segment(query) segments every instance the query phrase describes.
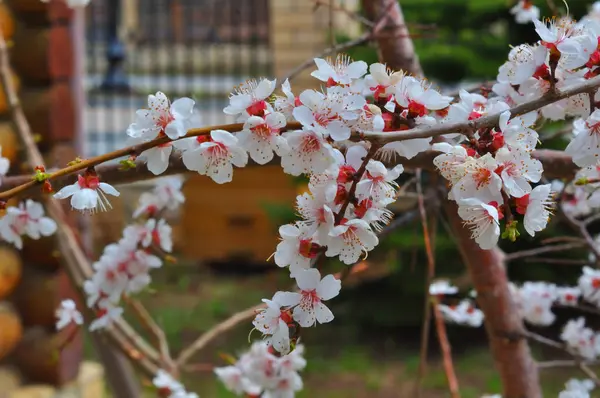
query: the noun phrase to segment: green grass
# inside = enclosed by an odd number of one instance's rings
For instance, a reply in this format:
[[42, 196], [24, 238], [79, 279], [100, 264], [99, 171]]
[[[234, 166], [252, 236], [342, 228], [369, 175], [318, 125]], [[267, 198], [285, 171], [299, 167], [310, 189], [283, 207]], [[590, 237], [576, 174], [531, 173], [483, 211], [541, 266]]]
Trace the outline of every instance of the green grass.
[[[412, 396], [420, 362], [417, 346], [397, 344], [392, 353], [376, 348], [379, 342], [357, 338], [355, 331], [340, 319], [329, 325], [321, 325], [306, 331], [306, 340], [308, 366], [303, 373], [304, 389], [297, 398], [362, 398], [373, 397], [390, 398]], [[175, 353], [213, 325], [242, 309], [258, 302], [262, 297], [268, 297], [277, 289], [286, 289], [289, 283], [269, 276], [256, 276], [240, 278], [217, 278], [206, 273], [178, 279], [174, 284], [167, 271], [155, 273], [153, 288], [161, 294], [148, 292], [141, 294], [141, 298], [158, 323], [163, 326], [172, 348]], [[462, 398], [478, 398], [487, 393], [499, 393], [501, 389], [500, 379], [493, 366], [493, 362], [486, 346], [475, 346], [464, 353], [452, 355]], [[218, 354], [223, 353], [237, 355], [248, 346], [248, 334], [252, 327], [250, 321], [224, 334], [198, 355], [194, 362], [212, 363], [219, 367], [224, 365]], [[444, 398], [448, 397], [446, 376], [439, 359], [430, 359], [422, 382], [423, 398]], [[198, 392], [202, 397], [227, 398], [235, 396], [223, 388], [210, 372], [186, 375], [183, 380], [189, 390]], [[560, 370], [545, 370], [541, 375], [545, 396], [556, 396], [570, 377], [584, 377], [575, 370]], [[542, 353], [534, 349], [534, 356], [544, 359]], [[147, 397], [154, 397], [154, 391], [149, 387]], [[89, 355], [93, 355], [88, 345], [85, 350]]]

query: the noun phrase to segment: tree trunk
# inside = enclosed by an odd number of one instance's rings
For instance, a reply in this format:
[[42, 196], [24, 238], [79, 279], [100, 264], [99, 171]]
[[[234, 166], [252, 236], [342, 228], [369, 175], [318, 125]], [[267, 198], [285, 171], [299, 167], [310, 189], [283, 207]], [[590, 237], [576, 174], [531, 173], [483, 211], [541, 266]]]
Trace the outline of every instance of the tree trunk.
[[383, 62], [390, 68], [394, 70], [402, 70], [413, 75], [422, 76], [423, 74], [414, 46], [404, 19], [403, 13], [397, 0], [362, 0], [362, 4], [366, 17], [373, 22], [379, 21], [381, 17], [385, 15], [387, 19], [385, 26], [377, 35], [377, 41], [379, 53], [379, 59]]
[[477, 301], [485, 316], [485, 325], [490, 346], [496, 367], [499, 371], [503, 387], [502, 398], [542, 398], [542, 393], [540, 387], [537, 368], [530, 351], [527, 341], [523, 336], [523, 323], [518, 314], [517, 307], [509, 289], [507, 274], [505, 270], [504, 253], [497, 247], [490, 250], [482, 250], [470, 235], [470, 231], [464, 225], [457, 212], [457, 207], [454, 202], [446, 201], [444, 205], [450, 224], [453, 233], [477, 294]]
[[[444, 205], [453, 233], [458, 243], [461, 254], [478, 295], [477, 301], [485, 316], [485, 325], [493, 358], [502, 380], [504, 398], [542, 398], [537, 368], [532, 356], [526, 339], [522, 338], [523, 325], [522, 320], [518, 315], [516, 304], [510, 292], [504, 261], [504, 253], [497, 247], [491, 250], [482, 250], [470, 236], [470, 231], [465, 228], [457, 212], [457, 207], [454, 202], [446, 201]], [[403, 70], [413, 75], [424, 76], [406, 25], [398, 0], [361, 0], [367, 18], [376, 23], [383, 15], [388, 15], [385, 27], [376, 39], [379, 49], [379, 59], [395, 70]]]

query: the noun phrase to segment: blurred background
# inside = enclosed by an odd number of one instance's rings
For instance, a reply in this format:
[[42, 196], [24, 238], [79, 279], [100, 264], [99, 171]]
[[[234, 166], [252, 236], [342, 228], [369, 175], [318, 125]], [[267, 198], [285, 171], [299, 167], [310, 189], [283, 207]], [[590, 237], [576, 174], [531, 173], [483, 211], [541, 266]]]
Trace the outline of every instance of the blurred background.
[[[148, 94], [161, 90], [172, 98], [187, 96], [196, 100], [196, 124], [209, 125], [233, 122], [222, 111], [234, 86], [252, 77], [282, 77], [332, 44], [355, 39], [365, 28], [352, 14], [361, 13], [360, 0], [336, 0], [332, 33], [327, 2], [304, 0], [93, 0], [77, 17], [78, 36], [73, 50], [79, 70], [75, 79], [86, 94], [74, 105], [80, 116], [79, 152], [86, 158], [124, 147], [127, 126], [132, 122], [135, 110], [145, 107]], [[142, 299], [166, 333], [173, 351], [178, 352], [211, 326], [289, 286], [289, 276], [267, 259], [276, 248], [278, 226], [295, 219], [294, 198], [305, 189], [306, 181], [285, 176], [277, 165], [236, 169], [234, 181], [221, 187], [203, 176], [185, 174], [185, 205], [169, 218], [174, 228], [176, 262], [153, 272], [152, 290], [142, 294]], [[299, 397], [411, 397], [418, 368], [424, 301], [426, 259], [419, 217], [414, 211], [416, 198], [408, 194], [392, 209], [404, 220], [403, 227], [388, 233], [367, 261], [365, 270], [351, 277], [331, 306], [337, 320], [304, 333], [308, 366], [303, 374], [305, 386]], [[512, 44], [537, 41], [533, 25], [517, 25], [509, 12], [512, 2], [504, 0], [402, 0], [401, 5], [426, 76], [442, 90], [449, 91], [493, 81]], [[479, 397], [485, 393], [498, 393], [501, 387], [487, 349], [484, 330], [449, 326], [449, 333], [463, 397]], [[237, 355], [248, 347], [249, 322], [227, 332], [198, 354], [199, 371], [183, 379], [187, 387], [205, 397], [231, 397], [212, 375], [211, 366], [224, 366], [222, 354]], [[113, 201], [114, 211], [97, 215], [88, 222], [96, 257], [105, 245], [119, 239], [141, 193], [153, 187], [150, 181], [121, 187], [122, 197]], [[430, 216], [437, 219], [435, 246], [437, 276], [451, 278], [466, 297], [470, 285], [446, 222], [431, 200]], [[16, 20], [14, 36], [15, 49], [22, 43], [35, 43], [38, 28], [66, 17], [53, 15], [42, 21], [30, 16], [37, 12], [32, 0], [12, 0], [4, 11], [6, 21]], [[546, 264], [542, 261], [509, 262], [509, 275], [514, 281], [542, 280], [573, 285], [581, 268]], [[35, 91], [46, 76], [36, 76], [25, 48], [12, 54], [17, 78], [25, 88], [21, 97], [35, 130], [43, 136], [44, 122], [36, 124]], [[429, 339], [429, 370], [423, 382], [426, 397], [447, 397], [446, 379], [439, 360], [437, 341], [433, 332]], [[570, 373], [548, 370], [542, 374], [547, 396], [557, 396]], [[347, 51], [354, 58], [376, 63], [376, 48], [370, 43]], [[317, 86], [307, 71], [291, 81], [294, 93]], [[536, 246], [536, 242], [522, 235], [518, 242], [502, 248], [509, 252]], [[591, 1], [569, 1], [571, 15], [584, 16]], [[89, 361], [97, 358], [87, 335], [84, 354]], [[543, 142], [548, 147], [564, 148], [566, 142], [560, 137]], [[554, 236], [562, 227], [554, 223], [538, 239]], [[555, 358], [555, 354], [534, 347], [537, 356]], [[17, 288], [14, 301], [20, 312], [24, 307]], [[324, 266], [339, 272], [343, 265], [332, 262]], [[544, 16], [548, 14], [543, 1], [535, 1]], [[586, 258], [586, 253], [573, 251], [569, 257]], [[557, 330], [545, 330], [539, 332], [555, 334]], [[25, 329], [35, 321], [25, 321]]]

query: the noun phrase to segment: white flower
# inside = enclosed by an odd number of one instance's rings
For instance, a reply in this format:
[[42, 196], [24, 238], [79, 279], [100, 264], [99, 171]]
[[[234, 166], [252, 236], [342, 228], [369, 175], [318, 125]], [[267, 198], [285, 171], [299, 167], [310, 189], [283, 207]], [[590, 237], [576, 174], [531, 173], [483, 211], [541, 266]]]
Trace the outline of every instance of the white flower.
[[153, 380], [154, 386], [160, 390], [158, 391], [170, 394], [174, 393], [176, 391], [180, 390], [184, 387], [168, 373], [160, 368], [157, 373]]
[[434, 164], [442, 176], [452, 184], [457, 183], [465, 174], [464, 165], [470, 157], [467, 150], [464, 146], [458, 145], [454, 146], [448, 143], [436, 143], [431, 147], [435, 151], [444, 152], [433, 159]]
[[541, 179], [543, 168], [540, 161], [531, 157], [529, 153], [522, 150], [514, 149], [512, 151], [506, 148], [501, 148], [495, 153], [495, 158], [498, 164], [498, 169], [496, 169], [496, 173], [500, 172], [504, 188], [508, 194], [514, 197], [519, 198], [531, 192], [532, 189], [529, 182], [537, 182]]
[[242, 371], [239, 367], [235, 366], [228, 366], [224, 367], [219, 367], [214, 369], [215, 374], [219, 380], [223, 383], [228, 390], [238, 395], [242, 394], [246, 391], [245, 378]]
[[424, 82], [412, 77], [408, 76], [402, 79], [396, 86], [395, 100], [399, 105], [408, 110], [409, 117], [422, 117], [427, 115], [430, 110], [439, 110], [448, 107], [453, 99], [452, 97], [444, 96], [437, 91], [429, 87], [426, 87]]
[[238, 139], [229, 132], [222, 130], [213, 130], [210, 135], [210, 141], [201, 143], [196, 149], [185, 151], [182, 156], [183, 164], [190, 170], [196, 171], [200, 174], [210, 176], [218, 185], [232, 181], [233, 169], [233, 165], [240, 167], [244, 167], [247, 163], [248, 159], [248, 155], [238, 144]]
[[369, 160], [366, 167], [366, 172], [363, 178], [357, 185], [356, 194], [359, 199], [367, 199], [371, 198], [376, 202], [386, 205], [395, 201], [397, 183], [395, 181], [404, 170], [402, 165], [398, 165], [389, 171], [380, 161]]
[[231, 115], [241, 115], [241, 121], [250, 116], [264, 116], [266, 111], [270, 111], [271, 106], [267, 101], [275, 89], [276, 85], [276, 80], [261, 79], [260, 81], [253, 80], [249, 80], [234, 89], [234, 91], [230, 96], [230, 105], [223, 109], [224, 113]]
[[348, 56], [342, 55], [338, 55], [335, 61], [315, 58], [314, 61], [318, 69], [310, 74], [321, 81], [326, 82], [328, 86], [341, 85], [350, 85], [354, 80], [359, 79], [367, 72], [367, 64], [363, 61], [352, 61]]
[[571, 156], [574, 163], [581, 167], [595, 165], [599, 158], [600, 152], [600, 110], [595, 110], [586, 120], [580, 119], [576, 119], [573, 123], [573, 133], [575, 136], [565, 149], [565, 153]]
[[450, 294], [454, 294], [458, 292], [458, 288], [452, 285], [446, 280], [439, 280], [432, 283], [429, 287], [429, 294], [434, 296]]
[[382, 147], [380, 151], [383, 152], [382, 158], [386, 159], [387, 158], [394, 159], [390, 154], [396, 153], [399, 156], [403, 157], [407, 159], [411, 159], [418, 154], [425, 151], [430, 148], [431, 137], [427, 138], [415, 139], [391, 142], [386, 144]]
[[526, 24], [538, 19], [540, 15], [540, 11], [538, 7], [534, 6], [532, 0], [520, 0], [517, 4], [510, 9], [511, 14], [515, 15], [515, 21], [520, 24]]
[[[350, 138], [351, 132], [350, 127], [341, 120], [340, 114], [343, 110], [344, 102], [338, 102], [339, 98], [332, 98], [325, 94], [312, 90], [305, 90], [300, 94], [299, 98], [302, 105], [294, 108], [293, 113], [294, 118], [303, 125], [305, 129], [310, 129], [321, 134], [326, 137], [330, 137], [336, 141], [342, 141]], [[365, 101], [361, 96], [356, 96], [358, 97]], [[359, 105], [357, 108], [362, 109]], [[293, 149], [293, 145], [289, 146]]]
[[86, 176], [78, 175], [78, 181], [74, 184], [63, 187], [60, 191], [53, 195], [55, 199], [63, 199], [71, 197], [71, 206], [75, 209], [85, 212], [93, 213], [99, 210], [106, 211], [112, 207], [105, 194], [119, 197], [120, 193], [113, 187], [106, 183], [100, 182], [97, 176], [92, 174], [87, 174]]
[[532, 324], [546, 326], [552, 324], [556, 318], [553, 312], [552, 314], [551, 308], [557, 297], [556, 285], [542, 282], [525, 282], [520, 288], [518, 292], [519, 301], [522, 317], [528, 322]]
[[[279, 233], [282, 239], [278, 245], [274, 256], [275, 262], [279, 267], [284, 267], [289, 266], [291, 275], [293, 278], [299, 270], [310, 268], [311, 260], [316, 257], [319, 252], [320, 247], [312, 238], [312, 234], [308, 227], [303, 222], [296, 225], [284, 225], [279, 228]], [[333, 214], [331, 214], [331, 224], [333, 224]]]
[[56, 311], [56, 316], [58, 319], [56, 325], [56, 329], [60, 330], [72, 323], [79, 325], [83, 325], [83, 317], [81, 313], [77, 310], [75, 302], [71, 299], [67, 299], [62, 301], [59, 308]]
[[271, 300], [265, 299], [261, 300], [266, 304], [266, 308], [260, 310], [252, 322], [255, 328], [262, 333], [269, 336], [268, 340], [271, 346], [279, 353], [284, 355], [290, 352], [290, 340], [288, 323], [291, 322], [291, 317], [287, 311], [281, 311], [282, 304], [276, 301], [277, 295]]
[[596, 50], [597, 42], [597, 37], [583, 25], [577, 25], [574, 20], [567, 16], [547, 21], [549, 25], [537, 19], [533, 20], [536, 31], [540, 37], [544, 46], [548, 48], [551, 54], [556, 53], [560, 56], [561, 66], [566, 69], [573, 69], [583, 66], [588, 60], [591, 54]]
[[600, 270], [594, 269], [585, 265], [582, 270], [583, 272], [578, 281], [578, 286], [581, 290], [583, 298], [596, 306], [600, 306]]
[[19, 204], [19, 207], [9, 207], [6, 214], [0, 221], [0, 236], [7, 242], [14, 244], [16, 248], [21, 249], [23, 244], [22, 237], [24, 235], [36, 240], [43, 236], [51, 236], [57, 229], [57, 224], [51, 219], [44, 216], [44, 210], [41, 204], [30, 199]]
[[598, 338], [594, 331], [589, 328], [585, 327], [585, 319], [581, 317], [576, 320], [569, 320], [562, 330], [560, 337], [574, 353], [592, 361], [599, 354], [596, 346]]
[[453, 186], [450, 192], [451, 196], [449, 198], [456, 200], [475, 198], [486, 203], [494, 201], [498, 203], [503, 203], [501, 191], [502, 185], [502, 179], [495, 172], [498, 166], [498, 164], [491, 154], [488, 153], [479, 158], [468, 158], [464, 165], [462, 166], [464, 174]]
[[260, 165], [264, 165], [273, 159], [273, 151], [279, 156], [288, 151], [287, 141], [280, 135], [280, 131], [286, 124], [286, 119], [283, 113], [269, 113], [264, 119], [258, 116], [252, 116], [244, 123], [244, 130], [236, 134], [241, 146], [248, 151], [251, 158]]
[[325, 254], [328, 257], [338, 256], [343, 263], [348, 264], [352, 264], [358, 261], [362, 253], [366, 254], [373, 249], [379, 242], [377, 236], [365, 220], [355, 219], [344, 222], [334, 227], [329, 234], [330, 237]]
[[300, 100], [296, 98], [291, 90], [291, 88], [288, 78], [282, 84], [281, 88], [285, 96], [277, 96], [274, 102], [274, 107], [276, 111], [281, 113], [285, 115], [287, 121], [293, 121], [293, 111], [296, 106], [300, 105], [299, 101]]
[[458, 202], [459, 207], [458, 212], [459, 216], [466, 222], [471, 231], [472, 238], [477, 242], [482, 249], [487, 250], [493, 248], [496, 244], [500, 235], [499, 218], [498, 208], [494, 206], [494, 203], [487, 204], [476, 198], [464, 199]]
[[341, 288], [341, 281], [337, 279], [332, 275], [327, 275], [322, 279], [318, 270], [312, 268], [298, 273], [296, 280], [301, 293], [283, 292], [277, 292], [273, 298], [278, 304], [288, 307], [293, 307], [293, 319], [302, 327], [308, 327], [312, 326], [317, 322], [321, 324], [330, 322], [334, 319], [334, 315], [326, 305], [322, 303], [337, 296]]
[[442, 304], [438, 304], [438, 308], [447, 322], [474, 327], [479, 327], [483, 324], [484, 315], [482, 311], [474, 307], [469, 300], [462, 300], [457, 306], [449, 306]]
[[[4, 176], [8, 173], [10, 166], [10, 162], [7, 158], [0, 156], [0, 176]], [[1, 152], [1, 145], [0, 147], [0, 154]]]
[[123, 312], [123, 308], [111, 306], [109, 306], [100, 309], [97, 314], [97, 318], [90, 324], [89, 330], [93, 331], [105, 328], [109, 326], [112, 322], [121, 318]]
[[565, 385], [565, 389], [560, 393], [558, 398], [590, 398], [590, 391], [594, 390], [595, 385], [594, 381], [590, 379], [582, 380], [574, 379], [570, 379]]
[[152, 218], [147, 221], [145, 225], [131, 225], [125, 228], [123, 234], [125, 238], [135, 240], [136, 244], [138, 243], [147, 248], [153, 244], [159, 247], [166, 252], [171, 253], [173, 244], [171, 235], [172, 233], [172, 228], [168, 225], [164, 219], [158, 220]]
[[537, 133], [529, 127], [534, 124], [537, 118], [537, 113], [533, 112], [517, 117], [510, 119], [510, 111], [506, 111], [500, 114], [499, 123], [500, 129], [503, 135], [504, 143], [510, 150], [519, 149], [529, 152], [533, 151], [535, 148], [539, 137]]
[[538, 68], [546, 68], [545, 63], [548, 51], [545, 47], [540, 45], [533, 47], [526, 44], [522, 44], [511, 49], [508, 57], [508, 61], [499, 68], [499, 72], [497, 78], [498, 82], [503, 83], [509, 83], [513, 85], [518, 85], [523, 83], [535, 74]]
[[573, 306], [577, 305], [578, 300], [581, 295], [581, 290], [577, 287], [557, 287], [556, 292], [557, 300], [559, 304], [567, 306]]
[[370, 74], [365, 77], [365, 86], [372, 94], [376, 100], [380, 98], [387, 98], [395, 93], [395, 85], [401, 81], [404, 76], [404, 72], [400, 71], [396, 72], [389, 71], [384, 64], [378, 63], [370, 64], [369, 70]]
[[334, 224], [334, 215], [335, 207], [332, 209], [333, 204], [328, 201], [327, 194], [323, 187], [319, 187], [311, 186], [311, 193], [305, 193], [297, 197], [297, 208], [299, 215], [304, 219], [303, 223], [310, 227], [306, 232], [312, 234], [317, 243], [321, 245], [327, 245], [329, 238], [329, 233]]
[[303, 173], [318, 173], [322, 172], [326, 169], [334, 162], [333, 151], [332, 147], [324, 138], [322, 134], [311, 130], [302, 130], [283, 133], [283, 137], [287, 140], [290, 150], [281, 157], [281, 162], [284, 172], [294, 176], [298, 176]]
[[163, 134], [167, 136], [171, 139], [176, 139], [185, 135], [187, 132], [189, 121], [193, 114], [193, 109], [195, 102], [189, 98], [181, 98], [175, 101], [171, 104], [165, 94], [159, 91], [154, 95], [148, 95], [148, 110], [141, 109], [136, 112], [136, 119], [135, 123], [131, 124], [128, 130], [128, 135], [134, 138], [154, 138], [158, 135]]
[[526, 231], [532, 236], [545, 229], [551, 214], [551, 209], [554, 204], [553, 199], [554, 194], [551, 189], [551, 184], [546, 184], [544, 185], [540, 185], [533, 189], [530, 194], [525, 195], [517, 200], [517, 212], [524, 215], [524, 226]]

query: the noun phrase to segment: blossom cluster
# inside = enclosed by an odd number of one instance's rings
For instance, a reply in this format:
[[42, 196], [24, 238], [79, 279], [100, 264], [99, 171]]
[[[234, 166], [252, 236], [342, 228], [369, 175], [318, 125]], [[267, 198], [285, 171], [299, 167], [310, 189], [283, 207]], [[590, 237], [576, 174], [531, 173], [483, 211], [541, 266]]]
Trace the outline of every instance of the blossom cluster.
[[187, 392], [184, 386], [167, 372], [161, 369], [157, 373], [153, 380], [153, 385], [158, 389], [158, 393], [160, 397], [169, 398], [199, 398], [198, 394], [191, 392]]
[[432, 283], [429, 288], [429, 295], [435, 298], [435, 300], [433, 304], [437, 306], [445, 320], [450, 323], [474, 327], [478, 327], [482, 325], [484, 317], [483, 312], [474, 306], [473, 300], [465, 299], [461, 300], [456, 304], [449, 305], [441, 303], [442, 299], [447, 296], [456, 294], [458, 292], [458, 288], [452, 285], [447, 280], [439, 280]]
[[215, 369], [215, 373], [228, 390], [238, 395], [266, 398], [293, 397], [297, 391], [301, 390], [303, 386], [302, 380], [298, 372], [306, 367], [306, 361], [303, 356], [305, 347], [299, 343], [292, 352], [286, 355], [277, 355], [267, 343], [258, 341], [253, 343], [250, 349], [245, 353], [232, 365]]
[[107, 327], [113, 321], [121, 316], [123, 309], [119, 305], [122, 296], [138, 293], [148, 286], [151, 281], [150, 271], [162, 266], [165, 253], [171, 253], [173, 244], [171, 234], [171, 228], [161, 216], [167, 210], [177, 208], [184, 200], [181, 190], [182, 181], [174, 176], [158, 180], [152, 192], [145, 192], [140, 197], [138, 208], [134, 212], [134, 223], [125, 227], [122, 238], [118, 242], [106, 246], [102, 255], [93, 265], [94, 273], [93, 277], [84, 283], [84, 290], [87, 297], [87, 306], [96, 311], [96, 318], [90, 324], [91, 331]]

